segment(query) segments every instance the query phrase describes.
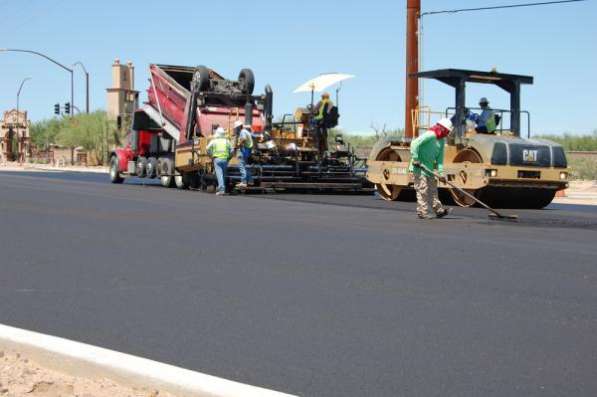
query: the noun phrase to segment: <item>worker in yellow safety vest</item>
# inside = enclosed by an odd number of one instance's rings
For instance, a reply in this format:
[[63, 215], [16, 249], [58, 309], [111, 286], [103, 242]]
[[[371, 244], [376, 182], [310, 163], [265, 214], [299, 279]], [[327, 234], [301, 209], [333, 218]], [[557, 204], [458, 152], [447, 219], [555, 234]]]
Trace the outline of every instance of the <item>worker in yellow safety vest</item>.
[[232, 155], [232, 145], [230, 141], [226, 136], [226, 131], [221, 127], [217, 127], [214, 138], [210, 141], [206, 148], [209, 155], [213, 160], [214, 167], [218, 183], [216, 195], [220, 196], [226, 194], [226, 187], [225, 180], [227, 171], [228, 163]]
[[495, 134], [497, 127], [497, 121], [501, 119], [501, 117], [496, 119], [496, 114], [490, 106], [487, 98], [484, 97], [479, 100], [479, 105], [482, 111], [481, 114], [473, 113], [469, 113], [466, 117], [476, 123], [476, 133]]
[[334, 105], [330, 98], [330, 93], [324, 92], [321, 96], [321, 100], [317, 104], [315, 108], [315, 115], [314, 119], [316, 124], [316, 136], [319, 150], [322, 153], [328, 150], [328, 146], [327, 142], [328, 136], [328, 132], [326, 124], [326, 117], [333, 107]]

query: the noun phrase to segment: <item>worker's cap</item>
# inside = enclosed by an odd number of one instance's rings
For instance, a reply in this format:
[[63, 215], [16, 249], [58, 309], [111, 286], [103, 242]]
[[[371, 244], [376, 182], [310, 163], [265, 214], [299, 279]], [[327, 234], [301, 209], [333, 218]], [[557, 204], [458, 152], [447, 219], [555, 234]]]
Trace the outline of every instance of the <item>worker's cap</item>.
[[482, 97], [479, 101], [479, 104], [489, 104], [489, 102], [487, 98], [486, 97]]
[[321, 95], [322, 98], [330, 98], [330, 94], [327, 92], [323, 92]]
[[233, 129], [234, 128], [242, 127], [243, 126], [243, 122], [240, 120], [236, 120], [233, 125]]
[[215, 135], [218, 136], [224, 136], [226, 132], [224, 128], [222, 127], [218, 127], [215, 131]]
[[443, 118], [437, 123], [442, 126], [451, 132], [453, 129], [453, 125], [452, 121], [448, 118]]

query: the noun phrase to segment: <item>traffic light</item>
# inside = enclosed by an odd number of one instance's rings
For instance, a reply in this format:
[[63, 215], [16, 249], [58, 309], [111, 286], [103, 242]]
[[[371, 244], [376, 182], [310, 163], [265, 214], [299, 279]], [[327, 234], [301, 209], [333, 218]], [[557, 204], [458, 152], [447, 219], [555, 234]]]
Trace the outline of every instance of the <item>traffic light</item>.
[[58, 103], [54, 105], [54, 114], [56, 115], [60, 115], [60, 106]]
[[64, 110], [65, 114], [71, 114], [71, 106], [70, 102], [66, 102], [64, 106]]

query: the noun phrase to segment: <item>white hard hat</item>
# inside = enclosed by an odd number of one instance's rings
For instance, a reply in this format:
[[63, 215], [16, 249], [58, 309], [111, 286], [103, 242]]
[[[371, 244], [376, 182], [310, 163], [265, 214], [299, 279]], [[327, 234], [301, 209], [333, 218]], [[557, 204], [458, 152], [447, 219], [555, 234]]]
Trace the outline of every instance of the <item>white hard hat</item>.
[[444, 127], [450, 131], [450, 133], [453, 129], [453, 125], [452, 121], [448, 118], [443, 118], [437, 123], [440, 125]]
[[240, 120], [236, 120], [233, 125], [233, 128], [237, 128], [238, 127], [243, 126], [243, 122]]
[[215, 135], [218, 136], [224, 136], [226, 132], [224, 128], [222, 127], [218, 127], [215, 132]]

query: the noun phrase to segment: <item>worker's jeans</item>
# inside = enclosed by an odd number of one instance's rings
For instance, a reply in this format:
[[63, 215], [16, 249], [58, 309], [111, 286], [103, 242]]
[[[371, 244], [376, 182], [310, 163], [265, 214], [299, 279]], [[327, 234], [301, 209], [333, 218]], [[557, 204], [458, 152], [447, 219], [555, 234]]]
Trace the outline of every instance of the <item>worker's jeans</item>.
[[424, 216], [428, 216], [431, 209], [436, 214], [443, 210], [442, 204], [439, 199], [436, 179], [432, 176], [418, 175], [415, 174], [414, 179], [414, 186], [416, 191], [417, 203], [417, 214]]
[[239, 149], [239, 169], [241, 176], [241, 183], [248, 183], [252, 182], [251, 170], [247, 168], [248, 160], [251, 154], [252, 150], [251, 148], [243, 148], [245, 147]]
[[213, 161], [218, 184], [217, 191], [221, 192], [225, 192], [225, 180], [227, 169], [228, 163], [228, 159], [215, 158]]

